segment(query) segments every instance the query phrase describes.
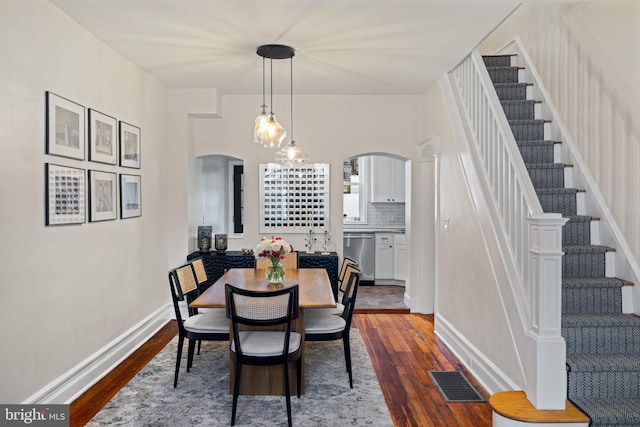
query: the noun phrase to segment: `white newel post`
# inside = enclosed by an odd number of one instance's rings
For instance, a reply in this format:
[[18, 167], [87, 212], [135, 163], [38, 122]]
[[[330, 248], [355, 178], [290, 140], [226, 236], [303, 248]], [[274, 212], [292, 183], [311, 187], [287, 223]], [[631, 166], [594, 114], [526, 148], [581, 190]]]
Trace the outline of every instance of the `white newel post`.
[[561, 333], [561, 289], [562, 267], [562, 226], [568, 221], [559, 214], [547, 213], [529, 217], [530, 257], [529, 282], [531, 298], [531, 326], [528, 333], [529, 347], [527, 354], [527, 384], [525, 392], [529, 401], [538, 409], [565, 409], [567, 393], [566, 354], [566, 345]]

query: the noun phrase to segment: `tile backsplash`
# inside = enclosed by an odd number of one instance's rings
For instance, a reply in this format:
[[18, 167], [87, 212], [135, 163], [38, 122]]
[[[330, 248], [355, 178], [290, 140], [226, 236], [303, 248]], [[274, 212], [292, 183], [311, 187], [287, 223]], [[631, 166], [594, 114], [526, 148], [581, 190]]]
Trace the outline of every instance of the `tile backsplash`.
[[367, 208], [367, 224], [359, 224], [349, 223], [344, 225], [344, 228], [351, 229], [367, 229], [394, 228], [405, 228], [405, 203], [368, 203]]

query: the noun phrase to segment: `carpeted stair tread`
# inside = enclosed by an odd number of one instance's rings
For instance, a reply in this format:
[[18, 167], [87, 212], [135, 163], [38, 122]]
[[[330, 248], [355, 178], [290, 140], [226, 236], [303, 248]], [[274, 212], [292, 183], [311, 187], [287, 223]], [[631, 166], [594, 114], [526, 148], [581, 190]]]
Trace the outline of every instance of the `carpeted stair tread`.
[[578, 277], [574, 278], [562, 278], [562, 289], [561, 310], [563, 314], [592, 314], [621, 313], [622, 309], [622, 296], [621, 289], [624, 284], [624, 282], [616, 278], [596, 277]]
[[567, 364], [570, 368], [570, 372], [580, 372], [589, 371], [604, 372], [627, 371], [640, 371], [640, 355], [636, 354], [609, 354], [605, 355], [595, 354], [582, 354], [578, 355], [574, 354], [572, 355], [567, 355]]
[[538, 163], [534, 164], [526, 164], [526, 167], [535, 189], [547, 189], [564, 188], [564, 173], [565, 165], [562, 163]]
[[610, 249], [606, 246], [598, 245], [563, 245], [562, 250], [567, 254], [595, 254], [606, 253]]
[[624, 286], [624, 282], [620, 279], [613, 277], [576, 277], [572, 278], [562, 278], [562, 286], [569, 288], [582, 288], [586, 287], [599, 288], [620, 288]]
[[514, 55], [490, 55], [486, 56], [482, 56], [483, 60], [486, 67], [498, 67], [511, 66], [511, 59]]
[[545, 121], [541, 119], [532, 119], [530, 120], [508, 120], [512, 132], [516, 141], [520, 141], [543, 140], [545, 136], [544, 133], [544, 127]]
[[508, 120], [531, 120], [535, 118], [535, 100], [504, 100], [500, 102]]
[[494, 86], [499, 99], [502, 100], [526, 100], [526, 93], [527, 83], [494, 83]]
[[564, 245], [589, 245], [591, 242], [591, 222], [594, 218], [587, 215], [574, 215], [566, 217], [568, 220], [562, 230], [562, 241]]
[[589, 215], [570, 215], [572, 216], [567, 216], [568, 220], [568, 222], [590, 222], [595, 218]]
[[[562, 316], [562, 327], [600, 327], [623, 326], [632, 326], [640, 328], [640, 318], [634, 315], [619, 313], [610, 313], [608, 314], [567, 314]], [[639, 328], [638, 333], [640, 336], [640, 330]]]
[[577, 214], [577, 208], [576, 195], [579, 189], [575, 188], [559, 188], [555, 189], [535, 189], [544, 212], [549, 212], [560, 213], [564, 216], [571, 216]]
[[640, 426], [640, 403], [638, 398], [612, 398], [608, 399], [598, 398], [576, 398], [570, 398], [572, 403], [588, 414], [591, 419], [591, 426], [596, 427], [602, 426], [617, 427], [636, 427]]
[[518, 83], [518, 67], [512, 66], [499, 66], [497, 67], [486, 67], [490, 78], [493, 83]]
[[517, 145], [522, 156], [525, 164], [529, 164], [554, 163], [554, 149], [555, 141], [549, 140], [523, 140], [521, 141], [517, 141]]

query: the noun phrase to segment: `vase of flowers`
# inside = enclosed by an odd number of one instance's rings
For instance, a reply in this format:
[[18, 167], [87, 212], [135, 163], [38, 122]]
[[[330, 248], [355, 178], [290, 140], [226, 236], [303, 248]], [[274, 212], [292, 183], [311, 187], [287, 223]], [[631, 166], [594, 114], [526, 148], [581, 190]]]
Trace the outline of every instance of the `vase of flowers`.
[[284, 267], [281, 262], [286, 254], [293, 252], [293, 246], [281, 238], [272, 236], [271, 238], [262, 238], [260, 242], [256, 247], [254, 252], [257, 260], [263, 260], [267, 259], [272, 263], [266, 268], [265, 275], [267, 281], [271, 284], [279, 284], [284, 280], [286, 272]]

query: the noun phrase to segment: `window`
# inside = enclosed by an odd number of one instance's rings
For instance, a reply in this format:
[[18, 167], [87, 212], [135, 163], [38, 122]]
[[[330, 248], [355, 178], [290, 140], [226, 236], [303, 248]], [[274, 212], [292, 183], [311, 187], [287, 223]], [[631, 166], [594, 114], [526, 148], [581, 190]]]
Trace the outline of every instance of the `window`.
[[229, 160], [229, 226], [230, 234], [241, 235], [243, 234], [244, 211], [243, 200], [244, 183], [243, 166], [243, 161]]
[[344, 223], [352, 223], [367, 224], [367, 193], [366, 188], [367, 176], [366, 159], [362, 157], [353, 157], [345, 160], [343, 164], [343, 215]]

